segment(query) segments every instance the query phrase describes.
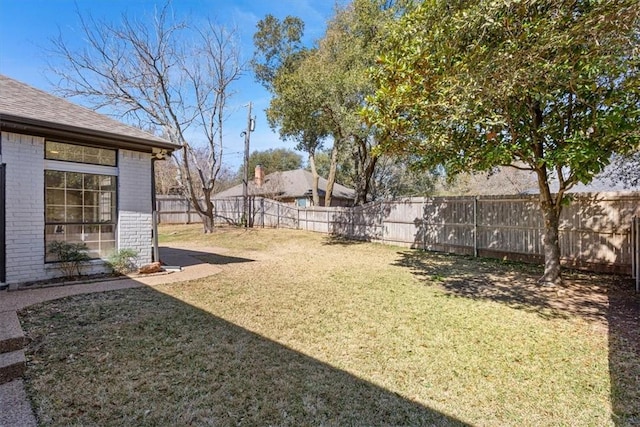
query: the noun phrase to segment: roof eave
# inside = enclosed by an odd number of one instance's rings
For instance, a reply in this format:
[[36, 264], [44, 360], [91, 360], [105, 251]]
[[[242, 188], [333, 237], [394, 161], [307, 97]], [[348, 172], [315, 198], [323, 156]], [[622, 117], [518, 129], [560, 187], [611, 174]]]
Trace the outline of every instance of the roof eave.
[[152, 153], [154, 148], [165, 150], [170, 153], [180, 148], [180, 146], [169, 142], [165, 142], [151, 139], [147, 139], [95, 130], [63, 124], [55, 123], [17, 116], [4, 113], [0, 113], [0, 129], [6, 131], [37, 136], [52, 138], [58, 138], [69, 141], [86, 142], [114, 148], [120, 148], [129, 149]]

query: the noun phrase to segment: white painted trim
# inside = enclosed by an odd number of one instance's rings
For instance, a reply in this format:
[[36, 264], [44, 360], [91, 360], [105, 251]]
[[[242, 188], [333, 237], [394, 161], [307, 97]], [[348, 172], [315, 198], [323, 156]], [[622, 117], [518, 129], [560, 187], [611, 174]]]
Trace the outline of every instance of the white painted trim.
[[44, 160], [44, 168], [47, 170], [54, 170], [68, 172], [73, 172], [93, 174], [104, 175], [118, 176], [118, 167], [78, 163], [55, 160]]

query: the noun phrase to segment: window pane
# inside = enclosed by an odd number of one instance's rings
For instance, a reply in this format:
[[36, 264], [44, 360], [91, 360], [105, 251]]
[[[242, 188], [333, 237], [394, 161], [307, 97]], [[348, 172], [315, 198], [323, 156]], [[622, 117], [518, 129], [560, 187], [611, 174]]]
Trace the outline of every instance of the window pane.
[[85, 174], [73, 172], [65, 172], [66, 176], [66, 188], [69, 189], [77, 189], [81, 190], [83, 187], [83, 175]]
[[80, 190], [67, 190], [66, 195], [66, 204], [69, 206], [82, 206], [83, 204], [83, 192]]
[[88, 253], [90, 258], [100, 258], [100, 246], [99, 242], [95, 241], [97, 242], [86, 242], [86, 245], [88, 249]]
[[48, 241], [59, 241], [64, 240], [65, 234], [65, 225], [47, 225], [45, 228], [45, 233]]
[[46, 246], [45, 253], [45, 261], [56, 261], [55, 256], [49, 254], [48, 248], [50, 243], [56, 241], [65, 241], [65, 233], [63, 225], [47, 225], [45, 228], [45, 242]]
[[[89, 256], [93, 258], [107, 258], [116, 246], [115, 236], [116, 202], [116, 177], [101, 175], [54, 171], [45, 171], [45, 191], [46, 209], [45, 246], [54, 241], [64, 241], [72, 243], [85, 243], [89, 248]], [[46, 261], [56, 261], [47, 253]]]
[[110, 176], [100, 175], [99, 178], [99, 186], [100, 190], [107, 191], [115, 191], [116, 189], [116, 180], [114, 176]]
[[84, 187], [85, 189], [94, 190], [98, 190], [99, 188], [99, 183], [101, 176], [98, 175], [86, 174], [84, 176]]
[[106, 258], [110, 255], [115, 251], [115, 240], [110, 240], [112, 241], [103, 241], [101, 242], [100, 255], [102, 258]]
[[116, 166], [116, 150], [63, 143], [52, 141], [46, 141], [45, 148], [45, 158], [48, 159], [93, 164], [111, 166]]
[[46, 211], [46, 222], [65, 222], [65, 206], [47, 206]]
[[65, 225], [66, 233], [66, 241], [72, 243], [79, 243], [83, 242], [83, 225]]
[[47, 140], [45, 147], [45, 158], [50, 159], [61, 159], [62, 157], [61, 151], [63, 151], [63, 149], [62, 144], [56, 142], [48, 141]]
[[98, 207], [85, 207], [84, 210], [84, 221], [82, 222], [98, 222], [100, 221], [100, 217]]
[[45, 173], [45, 186], [48, 188], [65, 188], [65, 172], [46, 170]]
[[100, 164], [99, 161], [99, 150], [98, 148], [90, 147], [83, 147], [84, 155], [83, 162], [85, 163], [96, 164]]
[[104, 165], [112, 166], [116, 166], [116, 152], [115, 150], [111, 150], [101, 149], [99, 152], [99, 164]]
[[113, 193], [109, 192], [105, 193], [100, 193], [100, 216], [99, 220], [103, 222], [111, 222], [115, 216], [115, 203], [113, 203], [115, 198]]
[[48, 206], [53, 205], [60, 205], [64, 206], [65, 202], [65, 191], [62, 189], [46, 189], [46, 203]]
[[85, 207], [90, 206], [98, 206], [99, 204], [100, 199], [99, 195], [101, 194], [96, 191], [86, 191], [82, 194], [84, 194], [84, 203]]
[[83, 208], [80, 206], [67, 206], [66, 210], [65, 221], [65, 222], [69, 222], [80, 223], [83, 221]]
[[60, 160], [70, 162], [88, 163], [93, 165], [116, 166], [116, 150], [111, 150], [107, 148], [88, 147], [84, 145], [67, 144], [62, 142], [47, 141], [45, 145], [45, 159]]

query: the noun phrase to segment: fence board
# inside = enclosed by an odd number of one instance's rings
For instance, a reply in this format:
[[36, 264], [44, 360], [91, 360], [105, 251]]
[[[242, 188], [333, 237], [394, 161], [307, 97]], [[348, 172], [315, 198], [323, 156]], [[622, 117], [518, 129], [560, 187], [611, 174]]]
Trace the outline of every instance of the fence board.
[[[538, 203], [538, 195], [526, 196], [503, 196], [412, 198], [381, 202], [350, 208], [298, 207], [266, 199], [252, 198], [250, 223], [254, 226], [292, 228], [337, 235], [350, 239], [380, 242], [415, 248], [540, 262], [543, 258], [543, 222]], [[563, 262], [568, 265], [587, 268], [597, 271], [609, 271], [630, 274], [633, 255], [631, 229], [633, 217], [640, 217], [640, 192], [628, 193], [606, 193], [573, 195], [568, 205], [563, 208], [560, 224], [560, 246]], [[157, 196], [160, 223], [200, 222], [196, 213], [188, 210], [188, 203], [175, 197]], [[215, 224], [240, 224], [243, 210], [242, 198], [215, 200], [216, 212]]]

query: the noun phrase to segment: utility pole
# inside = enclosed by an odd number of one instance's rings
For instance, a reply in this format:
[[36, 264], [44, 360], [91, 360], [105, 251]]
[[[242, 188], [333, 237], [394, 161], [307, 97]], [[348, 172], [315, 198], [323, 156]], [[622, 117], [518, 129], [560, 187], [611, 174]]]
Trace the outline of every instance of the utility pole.
[[249, 163], [250, 138], [250, 134], [255, 128], [255, 119], [252, 119], [251, 115], [252, 111], [252, 102], [249, 102], [248, 106], [247, 125], [247, 129], [240, 134], [244, 137], [244, 165], [243, 188], [243, 220], [245, 228], [249, 226], [249, 214], [248, 191], [248, 185], [249, 173], [248, 169]]

